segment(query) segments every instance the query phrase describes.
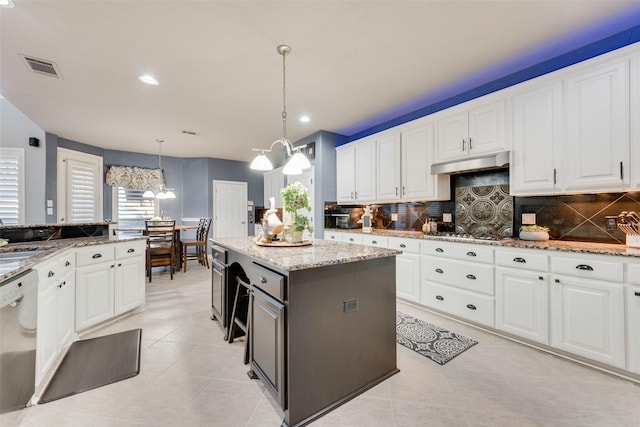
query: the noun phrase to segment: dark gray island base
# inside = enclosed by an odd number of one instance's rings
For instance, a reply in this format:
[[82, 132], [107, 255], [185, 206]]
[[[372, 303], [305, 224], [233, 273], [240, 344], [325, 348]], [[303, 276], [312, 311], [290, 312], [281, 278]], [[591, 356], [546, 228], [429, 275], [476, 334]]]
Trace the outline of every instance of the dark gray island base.
[[[231, 311], [237, 290], [248, 292], [249, 357], [251, 369], [272, 393], [284, 412], [283, 426], [304, 426], [398, 372], [396, 365], [396, 332], [395, 257], [400, 251], [318, 240], [311, 246], [292, 248], [254, 246], [251, 238], [241, 239], [211, 239], [214, 244], [227, 250], [226, 290], [224, 288], [222, 322], [229, 332], [232, 327]], [[239, 305], [235, 316], [244, 309]]]

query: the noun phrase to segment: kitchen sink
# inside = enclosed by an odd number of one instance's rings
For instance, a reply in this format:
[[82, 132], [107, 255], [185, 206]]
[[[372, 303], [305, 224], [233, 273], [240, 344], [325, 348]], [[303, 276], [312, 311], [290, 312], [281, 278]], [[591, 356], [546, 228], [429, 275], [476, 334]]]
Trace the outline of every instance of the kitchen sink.
[[35, 251], [22, 251], [4, 252], [0, 252], [0, 262], [11, 262], [18, 261], [30, 258], [41, 254], [46, 251], [33, 250]]

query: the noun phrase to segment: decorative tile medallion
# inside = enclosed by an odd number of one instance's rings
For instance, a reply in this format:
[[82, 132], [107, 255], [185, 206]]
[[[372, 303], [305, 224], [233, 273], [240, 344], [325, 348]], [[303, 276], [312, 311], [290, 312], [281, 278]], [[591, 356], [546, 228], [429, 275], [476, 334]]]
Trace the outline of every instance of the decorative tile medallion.
[[513, 221], [513, 197], [509, 195], [509, 185], [490, 185], [461, 187], [455, 188], [455, 204], [456, 208], [455, 215], [456, 232], [471, 234], [476, 237], [491, 236], [499, 238], [512, 237]]

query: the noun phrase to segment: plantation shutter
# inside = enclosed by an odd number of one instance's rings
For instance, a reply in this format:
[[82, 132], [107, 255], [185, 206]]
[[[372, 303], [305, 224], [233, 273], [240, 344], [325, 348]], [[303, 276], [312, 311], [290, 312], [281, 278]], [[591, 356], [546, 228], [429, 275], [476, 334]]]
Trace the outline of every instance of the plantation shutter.
[[101, 185], [101, 179], [99, 169], [96, 164], [68, 158], [66, 159], [67, 165], [67, 181], [69, 190], [67, 204], [67, 213], [68, 217], [67, 222], [80, 223], [94, 222], [98, 220], [99, 216], [97, 210], [103, 208], [98, 203], [98, 186]]
[[0, 148], [0, 218], [4, 225], [9, 225], [24, 224], [24, 154], [24, 149]]
[[118, 195], [118, 228], [133, 228], [145, 226], [144, 220], [156, 216], [156, 198], [142, 198], [145, 190], [131, 189], [127, 189], [123, 187], [117, 187]]

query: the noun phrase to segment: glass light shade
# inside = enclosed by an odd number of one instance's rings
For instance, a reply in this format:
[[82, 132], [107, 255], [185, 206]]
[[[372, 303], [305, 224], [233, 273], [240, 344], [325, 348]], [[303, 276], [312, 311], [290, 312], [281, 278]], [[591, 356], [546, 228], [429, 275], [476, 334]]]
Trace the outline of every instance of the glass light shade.
[[155, 196], [155, 194], [150, 190], [146, 190], [142, 197], [145, 198], [154, 198]]
[[261, 171], [273, 170], [273, 166], [271, 162], [266, 156], [264, 153], [262, 153], [256, 157], [252, 162], [250, 166], [250, 169], [255, 170], [263, 170]]
[[282, 173], [285, 175], [301, 175], [302, 173], [302, 169], [297, 168], [293, 162], [289, 161], [284, 167]]
[[155, 197], [157, 198], [155, 199], [165, 199], [167, 198], [166, 194], [161, 191], [157, 193]]
[[175, 199], [176, 197], [175, 193], [171, 190], [170, 189], [165, 192], [165, 198], [170, 199]]
[[303, 170], [305, 169], [309, 169], [311, 166], [310, 162], [304, 154], [298, 151], [293, 154], [293, 155], [288, 164], [290, 164], [297, 169]]

